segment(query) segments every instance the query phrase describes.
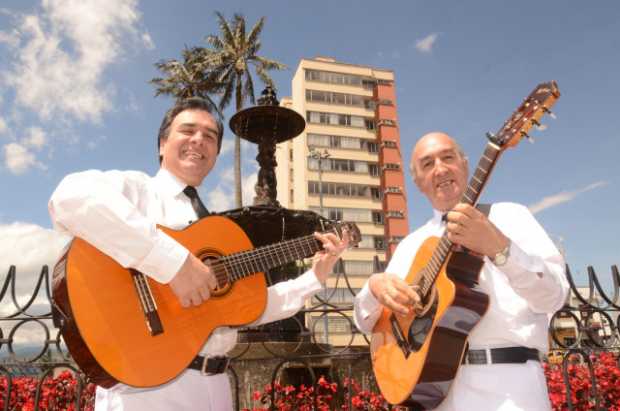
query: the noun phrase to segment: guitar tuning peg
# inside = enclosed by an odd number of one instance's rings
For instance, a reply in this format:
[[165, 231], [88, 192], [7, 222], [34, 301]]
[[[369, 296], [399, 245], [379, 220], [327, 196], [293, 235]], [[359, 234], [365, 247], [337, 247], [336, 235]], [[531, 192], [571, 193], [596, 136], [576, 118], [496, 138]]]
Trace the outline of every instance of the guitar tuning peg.
[[544, 106], [543, 107], [544, 112], [548, 115], [553, 119], [556, 120], [557, 118], [557, 116], [551, 110]]
[[543, 131], [547, 129], [547, 125], [543, 124], [536, 126], [538, 131]]
[[527, 139], [529, 143], [534, 143], [535, 141], [527, 132], [523, 131], [521, 131], [521, 135]]

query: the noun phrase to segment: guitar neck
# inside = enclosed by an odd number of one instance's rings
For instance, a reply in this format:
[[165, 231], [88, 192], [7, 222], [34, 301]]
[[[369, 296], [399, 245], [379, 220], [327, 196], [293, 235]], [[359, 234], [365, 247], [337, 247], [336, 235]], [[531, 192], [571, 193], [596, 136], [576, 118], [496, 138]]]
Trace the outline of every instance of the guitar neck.
[[[502, 151], [499, 147], [492, 142], [488, 142], [483, 154], [479, 161], [474, 173], [471, 178], [466, 189], [461, 198], [460, 202], [471, 205], [477, 204], [480, 195], [485, 186], [492, 171]], [[442, 267], [452, 251], [453, 244], [447, 237], [445, 231], [423, 272], [418, 284], [422, 295], [427, 296], [430, 292], [435, 281], [440, 272]]]
[[312, 256], [313, 254], [322, 249], [322, 243], [316, 239], [313, 235], [309, 235], [255, 249], [228, 255], [211, 262], [211, 267], [214, 271], [220, 284], [230, 283], [258, 272], [264, 272], [287, 263]]

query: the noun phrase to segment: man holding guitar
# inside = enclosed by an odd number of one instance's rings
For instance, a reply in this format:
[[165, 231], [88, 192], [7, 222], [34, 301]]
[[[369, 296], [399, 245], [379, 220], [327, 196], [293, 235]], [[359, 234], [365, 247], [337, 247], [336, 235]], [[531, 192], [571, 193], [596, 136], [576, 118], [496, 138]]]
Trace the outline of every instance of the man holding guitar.
[[[223, 125], [214, 116], [207, 102], [197, 97], [178, 101], [166, 114], [160, 128], [158, 140], [161, 167], [154, 178], [137, 171], [106, 171], [91, 170], [66, 176], [54, 193], [49, 203], [50, 215], [56, 228], [86, 241], [121, 265], [138, 271], [156, 282], [168, 285], [178, 300], [173, 302], [177, 310], [194, 310], [211, 298], [218, 284], [217, 273], [208, 265], [161, 229], [158, 224], [174, 229], [182, 229], [207, 213], [195, 190], [213, 168], [222, 143]], [[153, 388], [135, 388], [119, 383], [108, 389], [97, 387], [95, 410], [162, 410], [199, 409], [216, 411], [232, 410], [232, 398], [226, 370], [229, 361], [224, 356], [236, 345], [237, 333], [233, 328], [219, 327], [210, 335], [200, 354], [206, 358], [198, 357], [180, 375], [164, 384]], [[314, 256], [311, 269], [296, 279], [268, 287], [266, 307], [253, 326], [282, 319], [295, 314], [303, 305], [305, 300], [321, 289], [338, 258], [348, 245], [348, 235], [345, 231], [341, 239], [334, 234], [314, 234], [323, 247]], [[221, 233], [223, 243], [230, 240], [229, 233]], [[117, 304], [139, 304], [135, 301], [116, 301]], [[155, 364], [165, 358], [148, 358]], [[168, 324], [163, 324], [164, 332], [169, 331]], [[240, 307], [228, 307], [233, 312]]]
[[[464, 247], [484, 258], [484, 264], [479, 272], [479, 286], [488, 296], [488, 307], [483, 317], [468, 335], [469, 350], [461, 357], [457, 355], [457, 365], [462, 362], [445, 400], [442, 395], [437, 402], [428, 399], [434, 396], [416, 392], [406, 399], [399, 398], [397, 402], [419, 409], [458, 410], [518, 410], [529, 411], [550, 409], [544, 374], [538, 357], [547, 351], [547, 336], [548, 316], [562, 306], [567, 296], [568, 285], [564, 275], [564, 260], [541, 227], [525, 207], [512, 203], [497, 203], [491, 206], [488, 216], [471, 205], [460, 202], [467, 188], [468, 162], [458, 144], [445, 133], [433, 132], [422, 137], [413, 149], [410, 167], [415, 184], [431, 203], [435, 214], [426, 224], [407, 236], [398, 246], [384, 273], [373, 274], [355, 299], [355, 319], [358, 327], [365, 333], [371, 333], [386, 307], [397, 319], [422, 313], [429, 307], [418, 286], [405, 281], [419, 248], [429, 236], [441, 237], [445, 232], [449, 241], [457, 247]], [[452, 346], [443, 343], [439, 349], [447, 358], [452, 355]], [[469, 320], [452, 319], [455, 327]], [[372, 358], [378, 379], [376, 358]]]

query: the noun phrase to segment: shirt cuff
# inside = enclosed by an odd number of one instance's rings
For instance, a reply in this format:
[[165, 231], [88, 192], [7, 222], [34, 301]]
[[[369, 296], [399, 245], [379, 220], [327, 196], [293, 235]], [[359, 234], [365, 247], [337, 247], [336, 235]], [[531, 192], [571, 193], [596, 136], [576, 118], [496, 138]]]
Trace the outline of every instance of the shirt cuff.
[[356, 309], [361, 319], [365, 320], [369, 318], [374, 315], [382, 308], [380, 303], [372, 293], [369, 288], [367, 283], [359, 292], [356, 296]]
[[183, 246], [167, 234], [157, 228], [157, 238], [155, 244], [151, 250], [142, 261], [136, 264], [136, 269], [146, 275], [161, 283], [165, 284], [171, 281], [177, 273], [189, 255], [189, 251]]
[[505, 273], [509, 280], [512, 284], [521, 288], [532, 286], [541, 279], [535, 273], [543, 273], [545, 270], [544, 262], [542, 258], [535, 256], [530, 256], [518, 246], [515, 242], [511, 241], [509, 256], [505, 265], [498, 267], [499, 270]]
[[316, 275], [312, 269], [310, 269], [295, 279], [296, 289], [297, 287], [305, 298], [314, 294], [323, 288], [323, 284], [319, 281]]

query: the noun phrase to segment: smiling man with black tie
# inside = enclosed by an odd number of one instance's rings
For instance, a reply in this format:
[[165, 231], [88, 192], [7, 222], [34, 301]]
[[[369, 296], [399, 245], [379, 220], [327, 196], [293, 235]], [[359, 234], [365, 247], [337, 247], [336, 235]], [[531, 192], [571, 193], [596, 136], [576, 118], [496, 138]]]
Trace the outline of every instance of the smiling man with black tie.
[[[125, 267], [135, 269], [161, 283], [168, 283], [182, 306], [199, 305], [208, 299], [217, 282], [211, 269], [179, 243], [162, 231], [157, 225], [180, 229], [209, 214], [195, 190], [214, 167], [222, 143], [223, 125], [211, 112], [211, 107], [201, 98], [189, 98], [176, 103], [164, 116], [158, 135], [160, 169], [154, 177], [138, 171], [107, 171], [91, 170], [69, 175], [58, 186], [49, 202], [49, 211], [56, 229], [84, 239]], [[232, 397], [226, 370], [228, 362], [224, 357], [236, 344], [237, 330], [221, 326], [211, 334], [201, 352], [216, 369], [205, 376], [192, 365], [172, 381], [155, 388], [137, 389], [119, 383], [110, 389], [97, 388], [95, 410], [179, 410], [183, 409], [232, 410]], [[267, 308], [253, 326], [289, 317], [302, 308], [305, 300], [321, 289], [338, 258], [348, 244], [348, 236], [345, 232], [342, 240], [331, 234], [317, 234], [316, 238], [323, 243], [323, 249], [315, 254], [311, 269], [296, 279], [276, 284], [267, 290]], [[202, 364], [200, 355], [194, 363]]]

